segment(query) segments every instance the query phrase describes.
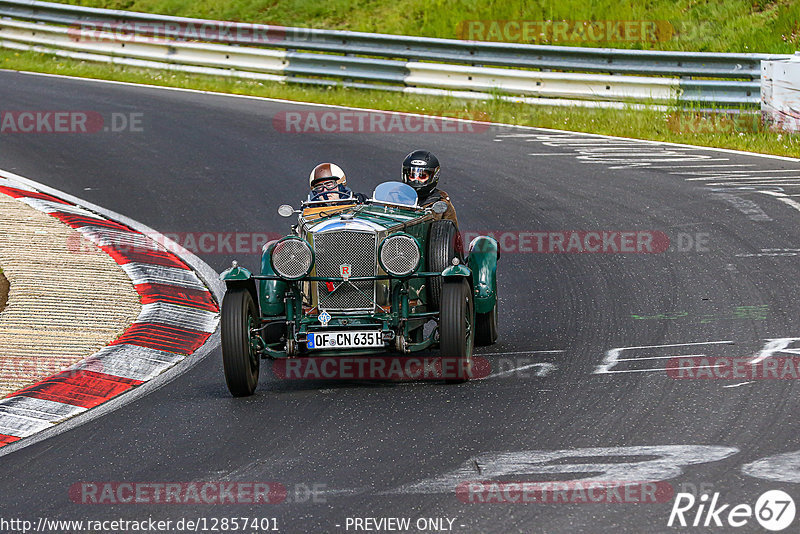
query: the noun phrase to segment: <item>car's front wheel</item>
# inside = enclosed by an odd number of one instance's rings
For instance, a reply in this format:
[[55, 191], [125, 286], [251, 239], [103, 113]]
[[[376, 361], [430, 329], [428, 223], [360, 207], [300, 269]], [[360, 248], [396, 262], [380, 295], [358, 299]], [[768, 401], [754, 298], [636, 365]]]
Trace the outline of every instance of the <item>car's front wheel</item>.
[[443, 370], [445, 374], [447, 383], [462, 383], [470, 379], [472, 371], [472, 356], [474, 347], [475, 329], [475, 320], [474, 305], [471, 288], [467, 280], [461, 279], [455, 281], [444, 281], [442, 288], [440, 320], [440, 348]]
[[260, 362], [258, 354], [252, 349], [251, 332], [256, 325], [257, 317], [256, 307], [250, 292], [245, 288], [228, 289], [223, 299], [222, 308], [221, 334], [224, 374], [229, 391], [234, 397], [250, 396], [255, 392], [258, 382]]

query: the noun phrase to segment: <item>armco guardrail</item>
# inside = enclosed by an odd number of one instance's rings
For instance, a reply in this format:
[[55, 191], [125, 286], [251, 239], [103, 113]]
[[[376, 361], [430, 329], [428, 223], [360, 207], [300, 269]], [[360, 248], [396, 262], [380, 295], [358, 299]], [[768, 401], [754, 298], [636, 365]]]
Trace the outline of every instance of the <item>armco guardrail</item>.
[[773, 128], [795, 133], [800, 131], [800, 52], [786, 60], [776, 61], [766, 61], [762, 63], [762, 79], [761, 108], [762, 114], [769, 122]]
[[[761, 61], [790, 57], [786, 55], [669, 52], [495, 43], [245, 24], [92, 8], [31, 0], [0, 0], [0, 46], [18, 49], [32, 49], [83, 59], [286, 82], [357, 87], [430, 94], [450, 94], [470, 98], [491, 98], [493, 94], [528, 102], [612, 105], [616, 102], [672, 103], [752, 106], [759, 104]], [[194, 29], [199, 40], [187, 42], [187, 29]]]

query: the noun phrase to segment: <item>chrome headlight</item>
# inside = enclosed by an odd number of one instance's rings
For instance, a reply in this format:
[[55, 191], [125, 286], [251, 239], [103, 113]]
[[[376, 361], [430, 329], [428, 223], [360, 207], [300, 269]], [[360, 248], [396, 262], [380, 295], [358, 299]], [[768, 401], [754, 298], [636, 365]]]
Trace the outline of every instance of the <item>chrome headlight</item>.
[[312, 270], [314, 256], [311, 248], [307, 242], [297, 237], [287, 237], [277, 242], [274, 247], [272, 252], [271, 259], [272, 266], [274, 271], [283, 278], [292, 279], [298, 279], [308, 275]]
[[406, 276], [416, 271], [420, 263], [421, 257], [420, 246], [415, 238], [405, 233], [397, 233], [389, 236], [381, 243], [379, 254], [379, 260], [381, 265], [386, 272], [395, 276]]

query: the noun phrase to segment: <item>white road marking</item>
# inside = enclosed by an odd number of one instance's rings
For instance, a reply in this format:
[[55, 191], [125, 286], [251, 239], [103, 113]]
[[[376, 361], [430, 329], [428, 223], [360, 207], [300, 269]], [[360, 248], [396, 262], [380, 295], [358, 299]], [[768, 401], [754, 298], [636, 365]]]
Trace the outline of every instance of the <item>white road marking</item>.
[[[677, 155], [684, 154], [680, 152], [664, 151], [658, 147], [650, 147], [652, 146], [643, 147], [639, 145], [631, 144], [627, 144], [623, 146], [610, 146], [606, 144], [606, 145], [591, 147], [586, 147], [576, 150], [580, 153], [590, 154], [594, 153], [617, 152], [630, 152], [634, 154], [651, 155], [663, 155], [668, 152], [673, 155]], [[653, 151], [647, 152], [642, 152], [643, 148]]]
[[797, 169], [754, 169], [745, 171], [739, 170], [734, 170], [708, 171], [705, 173], [710, 174], [735, 175], [740, 175], [745, 174], [749, 175], [758, 174], [772, 174], [776, 173], [797, 172]]
[[[778, 197], [778, 200], [799, 211], [800, 211], [800, 203], [789, 198], [783, 197]], [[763, 191], [761, 192], [763, 193], [768, 194], [771, 192]], [[796, 195], [796, 196], [800, 196], [800, 195]]]
[[766, 344], [754, 357], [749, 363], [751, 364], [756, 364], [775, 354], [780, 353], [794, 354], [800, 356], [800, 348], [790, 349], [790, 345], [800, 340], [800, 337], [792, 337], [790, 338], [776, 338], [768, 339]]
[[800, 483], [800, 451], [795, 451], [787, 453], [778, 454], [757, 460], [748, 464], [744, 465], [741, 469], [743, 473], [750, 476], [775, 482], [794, 483]]
[[[722, 460], [738, 453], [739, 449], [733, 447], [698, 445], [667, 445], [661, 446], [604, 447], [555, 450], [534, 450], [482, 453], [469, 459], [455, 470], [417, 482], [406, 484], [384, 493], [391, 494], [414, 494], [455, 493], [460, 483], [501, 479], [532, 475], [544, 484], [545, 475], [558, 476], [566, 473], [583, 474], [586, 476], [558, 482], [589, 482], [618, 484], [622, 481], [659, 481], [674, 478], [683, 474], [685, 466]], [[584, 460], [592, 457], [598, 457], [593, 463]], [[646, 458], [638, 461], [629, 458], [639, 456]], [[571, 458], [579, 459], [571, 464], [566, 461]]]
[[[704, 165], [693, 165], [671, 166], [652, 166], [649, 168], [658, 169], [669, 169], [698, 168], [709, 168], [732, 167], [753, 167], [756, 165], [750, 164], [712, 164], [708, 165], [702, 164]], [[688, 174], [698, 174], [696, 173], [685, 173]], [[682, 174], [680, 173], [670, 173], [673, 174]]]
[[706, 354], [689, 354], [687, 355], [679, 355], [657, 356], [646, 357], [632, 358], [619, 358], [616, 360], [617, 362], [630, 361], [651, 360], [664, 359], [679, 358], [700, 357], [704, 357]]
[[[737, 177], [725, 177], [719, 176], [712, 178], [706, 178], [702, 180], [686, 180], [689, 181], [702, 181], [709, 182], [705, 185], [726, 185], [732, 182], [737, 182], [736, 186], [743, 182], [747, 185], [752, 185], [752, 183], [768, 183], [781, 184], [786, 181], [797, 180], [800, 176], [796, 175], [791, 176], [769, 177], [759, 177], [747, 176]], [[713, 180], [718, 180], [718, 182], [713, 182]]]
[[726, 388], [733, 388], [749, 384], [754, 383], [754, 381], [747, 381], [745, 382], [741, 382], [741, 383], [726, 385], [722, 387]]
[[[574, 156], [579, 161], [606, 165], [609, 170], [640, 168], [667, 169], [671, 175], [687, 176], [686, 181], [706, 182], [705, 186], [713, 188], [731, 188], [742, 193], [761, 192], [754, 189], [774, 188], [780, 191], [786, 191], [782, 188], [800, 187], [800, 176], [797, 169], [753, 169], [754, 164], [731, 164], [729, 158], [697, 153], [701, 147], [671, 143], [571, 132], [557, 130], [552, 133], [539, 135], [531, 134], [498, 134], [498, 137], [521, 138], [526, 142], [538, 142], [545, 146], [575, 150]], [[753, 221], [768, 222], [774, 220], [751, 200], [739, 199], [726, 199]], [[534, 157], [547, 156], [569, 156], [566, 152], [550, 153], [532, 152], [527, 155]], [[800, 202], [782, 197], [780, 201], [800, 212]], [[774, 157], [779, 160], [797, 162], [796, 158]], [[731, 150], [719, 149], [724, 153], [738, 153]], [[721, 189], [723, 193], [732, 189]]]
[[[742, 189], [752, 190], [761, 187], [770, 187], [791, 186], [795, 186], [800, 185], [799, 181], [791, 182], [785, 182], [781, 180], [775, 180], [771, 181], [762, 181], [750, 182], [744, 185], [750, 186]], [[711, 187], [717, 187], [730, 186], [730, 182], [716, 182], [707, 184]], [[800, 177], [795, 177], [794, 180], [800, 179]]]
[[779, 253], [758, 253], [740, 254], [736, 254], [736, 257], [750, 258], [751, 257], [794, 257], [799, 255], [800, 253], [796, 252], [783, 252]]
[[559, 141], [544, 141], [533, 139], [527, 139], [526, 142], [540, 142], [545, 146], [574, 148], [575, 149], [582, 148], [605, 147], [611, 147], [615, 146], [626, 147], [638, 147], [647, 146], [651, 147], [654, 145], [635, 141], [610, 141], [599, 139], [584, 139], [576, 141], [567, 141], [563, 142]]
[[[648, 368], [646, 369], [633, 369], [621, 370], [607, 371], [607, 374], [626, 373], [651, 372], [667, 372], [675, 369], [663, 368]], [[689, 369], [714, 368], [721, 366], [719, 365], [706, 365], [704, 366], [682, 366], [680, 370]]]
[[478, 380], [485, 380], [487, 379], [503, 377], [529, 369], [538, 368], [534, 375], [537, 377], [545, 377], [557, 369], [557, 365], [546, 362], [539, 362], [521, 366], [516, 368], [488, 375], [488, 376], [477, 379]]
[[474, 354], [477, 356], [502, 355], [527, 354], [539, 354], [560, 353], [564, 353], [566, 350], [534, 350], [530, 351], [522, 351], [500, 352], [478, 353]]
[[757, 177], [743, 174], [741, 175], [724, 175], [716, 174], [714, 175], [709, 175], [693, 178], [685, 178], [685, 181], [690, 182], [696, 181], [701, 182], [723, 181], [728, 183], [733, 182], [762, 181], [784, 179], [790, 179], [794, 178], [793, 176], [781, 177]]
[[[696, 346], [710, 345], [733, 344], [733, 340], [726, 340], [722, 341], [702, 342], [675, 344], [640, 346], [625, 347], [615, 348], [607, 351], [602, 363], [598, 364], [592, 374], [604, 374], [611, 373], [632, 372], [663, 371], [666, 369], [651, 369], [624, 371], [611, 371], [620, 361], [620, 355], [625, 351], [631, 350], [663, 348], [689, 347]], [[696, 357], [705, 355], [695, 355]]]
[[730, 193], [718, 193], [720, 192], [711, 194], [711, 198], [716, 198], [728, 203], [751, 220], [764, 222], [773, 220], [757, 203], [752, 200], [743, 198]]

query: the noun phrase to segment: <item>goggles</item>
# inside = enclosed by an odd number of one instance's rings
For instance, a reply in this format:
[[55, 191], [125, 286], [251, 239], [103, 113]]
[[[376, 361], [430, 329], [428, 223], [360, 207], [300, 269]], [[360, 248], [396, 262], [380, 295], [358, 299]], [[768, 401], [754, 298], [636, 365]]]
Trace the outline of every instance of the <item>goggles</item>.
[[324, 180], [326, 181], [317, 182], [311, 190], [316, 193], [325, 191], [329, 191], [337, 189], [338, 184], [336, 179]]

